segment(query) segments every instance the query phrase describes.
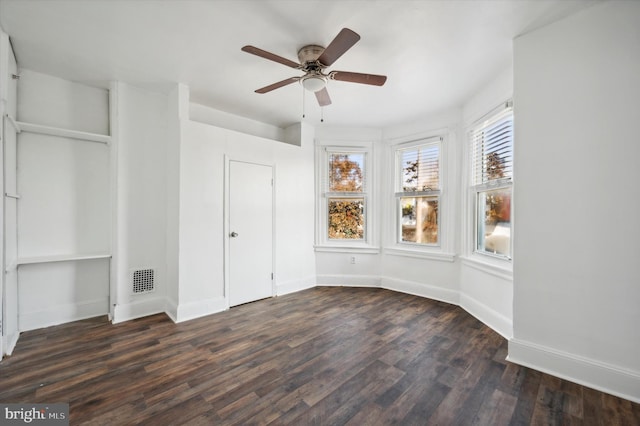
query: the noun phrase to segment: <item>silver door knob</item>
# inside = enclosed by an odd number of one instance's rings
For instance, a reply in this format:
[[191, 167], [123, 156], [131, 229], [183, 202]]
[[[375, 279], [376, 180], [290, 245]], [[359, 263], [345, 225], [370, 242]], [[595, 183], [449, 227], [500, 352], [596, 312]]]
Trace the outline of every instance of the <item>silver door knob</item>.
[[238, 236], [238, 233], [234, 231], [235, 232], [231, 232], [230, 235], [230, 237], [234, 238]]

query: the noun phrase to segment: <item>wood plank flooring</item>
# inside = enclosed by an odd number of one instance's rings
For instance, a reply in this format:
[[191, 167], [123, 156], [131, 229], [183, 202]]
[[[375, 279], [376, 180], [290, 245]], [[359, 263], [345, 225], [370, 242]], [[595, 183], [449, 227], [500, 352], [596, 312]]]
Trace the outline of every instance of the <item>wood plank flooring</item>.
[[504, 361], [508, 342], [460, 308], [432, 300], [381, 289], [322, 287], [236, 307], [228, 311], [176, 325], [163, 314], [114, 325], [101, 317], [23, 333], [13, 354], [0, 364], [0, 402], [69, 403], [71, 425], [229, 425], [233, 424], [314, 425], [565, 425], [640, 425], [640, 405]]

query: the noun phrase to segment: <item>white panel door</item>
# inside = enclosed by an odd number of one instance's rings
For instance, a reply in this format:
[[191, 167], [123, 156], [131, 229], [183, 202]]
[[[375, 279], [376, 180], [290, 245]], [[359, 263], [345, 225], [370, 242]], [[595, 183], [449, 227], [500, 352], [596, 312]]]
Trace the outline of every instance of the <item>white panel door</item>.
[[229, 305], [233, 306], [273, 296], [272, 274], [273, 270], [273, 205], [272, 166], [267, 166], [230, 160], [229, 168]]

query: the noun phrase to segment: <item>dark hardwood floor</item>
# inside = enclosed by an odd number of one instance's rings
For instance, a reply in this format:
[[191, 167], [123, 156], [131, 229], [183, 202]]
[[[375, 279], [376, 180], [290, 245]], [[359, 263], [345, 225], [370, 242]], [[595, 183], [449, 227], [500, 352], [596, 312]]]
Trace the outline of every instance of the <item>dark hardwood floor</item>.
[[236, 307], [228, 311], [176, 325], [163, 314], [114, 325], [101, 317], [23, 333], [13, 354], [0, 364], [0, 402], [69, 403], [71, 424], [120, 425], [135, 424], [166, 425], [288, 424], [297, 425], [508, 425], [581, 425], [640, 425], [640, 405], [504, 361], [508, 342], [458, 307], [410, 295], [380, 289], [323, 287]]

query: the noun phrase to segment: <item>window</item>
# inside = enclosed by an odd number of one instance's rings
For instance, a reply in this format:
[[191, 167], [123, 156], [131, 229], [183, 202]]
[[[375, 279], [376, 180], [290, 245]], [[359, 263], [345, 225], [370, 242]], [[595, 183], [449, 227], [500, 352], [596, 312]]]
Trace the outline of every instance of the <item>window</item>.
[[494, 255], [505, 258], [511, 258], [511, 213], [513, 158], [513, 115], [510, 101], [503, 110], [474, 128], [470, 133], [471, 153], [471, 186], [473, 201], [475, 208], [475, 252]]
[[365, 198], [364, 194], [365, 184], [364, 174], [365, 162], [365, 153], [332, 152], [328, 154], [328, 187], [326, 192], [328, 212], [328, 239], [335, 240], [351, 239], [356, 240], [363, 240], [365, 235]]
[[397, 242], [401, 244], [426, 245], [436, 246], [440, 244], [440, 150], [441, 138], [436, 140], [407, 144], [396, 149], [396, 192]]
[[318, 179], [318, 188], [319, 194], [317, 207], [318, 217], [316, 240], [317, 248], [331, 250], [353, 249], [372, 250], [372, 233], [371, 190], [370, 179], [372, 159], [372, 145], [363, 143], [355, 146], [331, 146], [319, 145], [317, 149]]

